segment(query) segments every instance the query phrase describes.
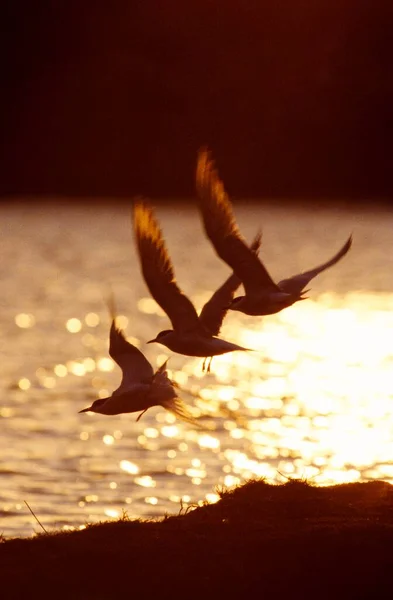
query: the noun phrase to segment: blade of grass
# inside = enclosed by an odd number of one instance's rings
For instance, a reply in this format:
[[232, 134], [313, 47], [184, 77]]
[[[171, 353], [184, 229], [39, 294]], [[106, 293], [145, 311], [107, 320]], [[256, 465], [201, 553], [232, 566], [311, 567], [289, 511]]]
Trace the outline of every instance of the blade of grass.
[[24, 502], [33, 516], [36, 520], [45, 533], [46, 534], [48, 534], [48, 532], [42, 524], [36, 515], [27, 502], [27, 501], [24, 500]]

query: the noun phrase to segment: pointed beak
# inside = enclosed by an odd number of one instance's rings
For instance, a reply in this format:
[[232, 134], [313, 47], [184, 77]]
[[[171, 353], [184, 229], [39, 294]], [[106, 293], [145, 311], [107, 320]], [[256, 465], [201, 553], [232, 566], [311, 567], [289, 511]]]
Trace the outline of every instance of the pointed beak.
[[153, 343], [157, 341], [156, 338], [151, 340], [150, 340], [146, 343], [148, 344]]
[[91, 411], [91, 407], [87, 407], [89, 408], [86, 408], [80, 411], [78, 411], [78, 413], [82, 413]]

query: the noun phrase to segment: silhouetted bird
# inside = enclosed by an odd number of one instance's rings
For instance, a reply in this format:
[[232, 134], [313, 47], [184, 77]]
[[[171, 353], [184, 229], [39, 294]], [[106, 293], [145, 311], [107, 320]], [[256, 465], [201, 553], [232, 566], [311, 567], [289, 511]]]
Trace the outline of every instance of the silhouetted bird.
[[109, 354], [122, 370], [122, 380], [120, 385], [110, 397], [97, 400], [89, 407], [78, 412], [93, 412], [108, 415], [113, 415], [143, 411], [138, 417], [137, 421], [150, 407], [158, 405], [163, 407], [179, 418], [192, 424], [200, 426], [177, 395], [176, 384], [169, 379], [166, 369], [167, 360], [155, 373], [151, 365], [140, 350], [126, 340], [122, 331], [116, 325], [116, 319], [112, 305], [112, 322], [110, 332]]
[[[244, 351], [248, 349], [216, 337], [234, 294], [241, 282], [235, 275], [231, 276], [216, 292], [205, 306], [199, 316], [190, 300], [182, 292], [176, 282], [173, 268], [162, 234], [152, 209], [148, 204], [146, 200], [136, 199], [133, 212], [135, 236], [141, 264], [142, 273], [152, 296], [168, 316], [174, 329], [161, 331], [156, 337], [147, 343], [157, 342], [164, 345], [174, 352], [186, 355], [205, 357], [203, 368], [205, 368], [206, 358], [237, 350]], [[251, 253], [258, 251], [261, 242], [259, 233], [253, 244]]]
[[220, 258], [226, 262], [242, 282], [245, 289], [245, 295], [234, 298], [228, 308], [250, 315], [267, 315], [276, 313], [300, 300], [305, 299], [304, 294], [309, 290], [303, 290], [313, 278], [321, 272], [338, 262], [350, 249], [352, 242], [351, 235], [341, 249], [331, 259], [317, 267], [283, 280], [276, 284], [272, 279], [261, 261], [255, 253], [250, 250], [241, 235], [234, 217], [231, 203], [207, 150], [201, 149], [198, 156], [196, 179], [197, 192], [205, 230]]

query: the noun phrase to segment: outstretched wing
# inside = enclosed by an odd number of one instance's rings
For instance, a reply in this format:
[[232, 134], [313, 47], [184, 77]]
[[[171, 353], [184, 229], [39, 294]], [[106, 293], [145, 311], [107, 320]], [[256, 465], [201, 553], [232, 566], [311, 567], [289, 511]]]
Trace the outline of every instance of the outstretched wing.
[[156, 301], [167, 314], [172, 324], [174, 330], [184, 332], [198, 330], [202, 333], [203, 328], [199, 321], [197, 313], [192, 303], [182, 292], [176, 282], [173, 267], [160, 228], [154, 215], [153, 210], [146, 202], [140, 199], [135, 199], [133, 214], [135, 236], [140, 259], [143, 276], [151, 294]]
[[112, 319], [110, 331], [110, 335], [109, 354], [122, 370], [122, 381], [116, 393], [125, 391], [131, 386], [137, 383], [150, 383], [153, 379], [154, 375], [154, 371], [152, 367], [140, 350], [126, 340], [123, 331], [116, 326], [116, 317], [113, 296], [108, 300], [108, 305]]
[[247, 293], [259, 292], [262, 288], [270, 292], [280, 291], [255, 253], [248, 247], [240, 233], [233, 214], [231, 203], [207, 150], [201, 149], [198, 155], [196, 178], [196, 187], [205, 230], [220, 258], [228, 264], [243, 284]]
[[352, 235], [351, 235], [341, 249], [329, 260], [313, 269], [304, 272], [287, 279], [282, 280], [278, 284], [279, 287], [283, 292], [293, 294], [300, 294], [312, 279], [320, 273], [338, 262], [341, 258], [345, 256], [351, 247], [352, 243]]
[[[216, 336], [219, 334], [223, 321], [227, 313], [230, 304], [235, 292], [241, 284], [241, 280], [233, 273], [214, 293], [208, 301], [203, 307], [199, 318], [201, 322], [211, 335]], [[258, 254], [261, 244], [262, 232], [258, 232], [253, 241], [250, 247], [255, 254]]]

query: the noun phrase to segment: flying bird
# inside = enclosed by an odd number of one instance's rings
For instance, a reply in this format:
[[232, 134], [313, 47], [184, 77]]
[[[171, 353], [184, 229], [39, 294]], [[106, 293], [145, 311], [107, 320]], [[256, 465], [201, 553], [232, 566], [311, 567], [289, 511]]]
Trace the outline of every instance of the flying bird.
[[115, 415], [125, 413], [130, 413], [142, 411], [137, 420], [152, 406], [162, 406], [177, 417], [194, 425], [200, 426], [196, 419], [192, 416], [183, 402], [177, 395], [176, 383], [169, 379], [166, 368], [167, 361], [162, 364], [155, 373], [151, 365], [140, 350], [126, 340], [123, 331], [116, 326], [116, 317], [114, 313], [113, 301], [110, 306], [112, 321], [110, 332], [109, 354], [122, 370], [122, 378], [120, 386], [108, 397], [94, 401], [91, 406], [78, 412], [93, 412], [108, 415]]
[[352, 244], [351, 235], [341, 249], [328, 261], [312, 269], [275, 283], [257, 254], [251, 251], [245, 242], [236, 223], [231, 203], [207, 150], [204, 148], [199, 151], [197, 164], [196, 179], [197, 194], [205, 230], [217, 253], [231, 268], [237, 277], [242, 281], [246, 295], [235, 297], [227, 308], [253, 316], [274, 314], [295, 303], [306, 298], [304, 294], [308, 292], [305, 288], [312, 279], [321, 272], [337, 263], [349, 250]]
[[[223, 320], [236, 290], [241, 283], [237, 276], [232, 274], [207, 302], [199, 317], [193, 304], [177, 285], [173, 267], [161, 230], [156, 219], [152, 208], [145, 200], [137, 198], [134, 203], [133, 216], [135, 236], [143, 275], [148, 288], [152, 296], [168, 316], [173, 328], [162, 331], [152, 340], [147, 343], [157, 342], [162, 344], [174, 352], [186, 355], [204, 357], [203, 370], [206, 365], [206, 359], [211, 358], [207, 369], [209, 372], [212, 357], [218, 355], [237, 350], [244, 351], [248, 349], [217, 337]], [[260, 245], [260, 233], [255, 239], [250, 252], [257, 252]]]

